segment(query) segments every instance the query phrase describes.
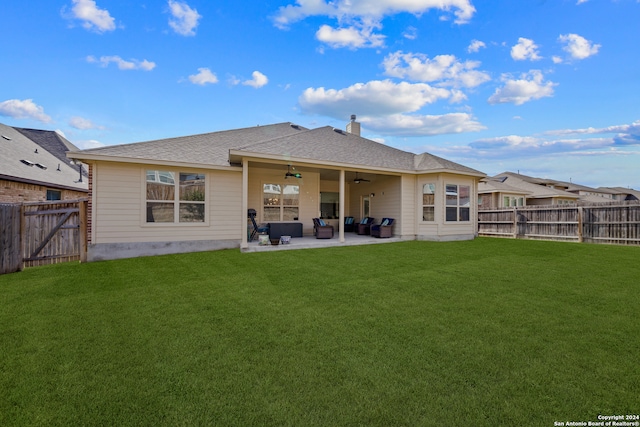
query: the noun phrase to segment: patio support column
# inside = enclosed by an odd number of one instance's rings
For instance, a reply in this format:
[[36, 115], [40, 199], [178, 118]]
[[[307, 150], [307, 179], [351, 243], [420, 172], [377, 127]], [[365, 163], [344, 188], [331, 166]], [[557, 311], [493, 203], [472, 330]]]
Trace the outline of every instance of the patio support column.
[[248, 184], [249, 162], [247, 159], [243, 159], [242, 184], [242, 224], [241, 231], [242, 229], [241, 249], [245, 249], [248, 248], [247, 218], [248, 212]]
[[344, 220], [345, 210], [345, 170], [341, 168], [340, 172], [339, 195], [339, 243], [345, 243], [344, 230], [344, 224], [345, 218]]

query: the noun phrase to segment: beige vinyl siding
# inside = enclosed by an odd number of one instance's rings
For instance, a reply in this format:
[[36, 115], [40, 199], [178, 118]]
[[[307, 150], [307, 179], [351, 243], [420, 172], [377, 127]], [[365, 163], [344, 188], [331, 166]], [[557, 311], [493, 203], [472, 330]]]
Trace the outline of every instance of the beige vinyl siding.
[[[473, 178], [460, 175], [440, 174], [440, 183], [442, 194], [440, 210], [441, 220], [442, 227], [439, 232], [439, 236], [445, 236], [451, 238], [457, 236], [462, 236], [475, 235], [477, 230], [477, 180]], [[446, 207], [444, 195], [446, 184], [466, 185], [470, 187], [470, 220], [467, 222], [447, 222], [445, 212]]]
[[398, 234], [398, 230], [402, 228], [401, 207], [401, 178], [398, 176], [378, 176], [374, 184], [375, 190], [371, 190], [376, 194], [370, 201], [371, 207], [371, 216], [376, 217], [375, 224], [381, 223], [382, 218], [395, 218], [393, 229], [394, 234]]
[[[442, 174], [431, 174], [418, 176], [415, 194], [417, 198], [415, 206], [415, 210], [417, 217], [417, 238], [420, 239], [446, 240], [460, 238], [465, 238], [476, 234], [477, 224], [477, 178], [444, 173]], [[470, 187], [470, 221], [466, 222], [446, 222], [445, 188], [447, 184], [466, 185]], [[431, 222], [422, 221], [422, 193], [423, 185], [428, 183], [434, 183], [436, 186], [435, 220]]]
[[420, 200], [421, 203], [422, 197], [417, 199], [416, 187], [417, 183], [417, 178], [413, 175], [403, 175], [401, 178], [401, 186], [400, 191], [402, 199], [402, 202], [400, 227], [396, 227], [396, 233], [401, 236], [405, 236], [409, 238], [415, 237], [416, 233], [417, 220], [416, 201]]
[[[237, 172], [194, 170], [121, 163], [97, 162], [95, 173], [99, 174], [99, 180], [94, 181], [94, 202], [93, 243], [120, 243], [240, 239], [243, 224], [239, 207], [241, 195], [241, 174]], [[146, 224], [146, 170], [169, 170], [175, 172], [198, 172], [206, 175], [207, 187], [205, 222], [198, 224]]]

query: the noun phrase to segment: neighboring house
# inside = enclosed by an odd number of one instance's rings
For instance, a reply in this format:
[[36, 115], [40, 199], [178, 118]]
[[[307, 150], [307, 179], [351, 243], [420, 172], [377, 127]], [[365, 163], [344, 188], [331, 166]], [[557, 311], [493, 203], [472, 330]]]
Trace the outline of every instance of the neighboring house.
[[359, 133], [360, 124], [353, 118], [346, 131], [325, 127], [309, 129], [294, 124], [284, 123], [71, 152], [67, 156], [89, 164], [89, 233], [88, 260], [94, 260], [239, 247], [248, 248], [247, 209], [257, 210], [257, 221], [262, 223], [295, 222], [302, 224], [304, 235], [313, 235], [313, 218], [323, 215], [337, 226], [335, 240], [344, 243], [344, 218], [350, 215], [359, 219], [369, 216], [379, 221], [384, 217], [395, 218], [393, 235], [405, 239], [452, 240], [471, 239], [476, 235], [477, 182], [486, 175], [481, 172], [426, 153], [418, 155], [393, 148], [361, 137]]
[[[515, 195], [513, 190], [509, 190], [503, 195], [496, 196], [499, 204], [491, 206], [491, 208], [504, 207], [542, 205], [576, 205], [580, 197], [579, 195], [566, 191], [566, 186], [554, 180], [536, 178], [511, 172], [505, 172], [490, 178], [486, 181], [494, 185], [498, 182], [512, 189], [517, 189]], [[505, 197], [510, 197], [510, 204], [500, 203], [501, 200], [506, 200]], [[482, 188], [483, 194], [489, 190], [489, 186], [483, 185]], [[520, 199], [523, 195], [525, 198], [524, 202], [520, 205]], [[515, 205], [512, 203], [515, 197]]]
[[66, 156], [67, 151], [77, 150], [77, 148], [63, 137], [52, 131], [16, 128], [0, 124], [0, 202], [9, 203], [16, 203], [36, 201], [77, 199], [87, 197], [88, 189], [88, 180], [85, 173], [85, 177], [81, 179], [79, 166], [72, 164]]
[[498, 175], [481, 180], [479, 187], [479, 209], [488, 209], [533, 205], [566, 205], [604, 203], [626, 200], [638, 200], [640, 193], [634, 190], [622, 188], [594, 188], [569, 182], [561, 181], [545, 178], [537, 178], [511, 172], [505, 172]]
[[599, 187], [598, 190], [601, 191], [607, 191], [611, 193], [613, 201], [635, 201], [640, 200], [640, 191], [628, 188], [620, 187]]
[[504, 182], [509, 178], [504, 176], [497, 178], [487, 178], [480, 181], [478, 188], [478, 203], [479, 209], [491, 209], [507, 207], [511, 207], [526, 206], [526, 201], [527, 197], [533, 194], [532, 192], [511, 186]]

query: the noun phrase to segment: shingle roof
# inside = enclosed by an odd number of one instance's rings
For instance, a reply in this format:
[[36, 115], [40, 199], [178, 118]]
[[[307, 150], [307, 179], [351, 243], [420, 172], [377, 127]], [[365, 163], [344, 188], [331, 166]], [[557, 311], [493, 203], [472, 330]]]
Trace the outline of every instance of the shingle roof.
[[493, 178], [504, 177], [508, 178], [503, 182], [508, 185], [530, 191], [532, 198], [544, 198], [561, 197], [578, 199], [580, 197], [576, 194], [565, 191], [545, 186], [547, 185], [533, 183], [537, 181], [542, 182], [553, 182], [550, 180], [540, 180], [523, 175], [510, 172], [503, 172]]
[[79, 182], [79, 172], [72, 167], [66, 157], [64, 162], [54, 155], [13, 127], [0, 124], [0, 173], [4, 179], [40, 184], [60, 188], [67, 188], [86, 191], [88, 187], [87, 180]]
[[301, 132], [307, 129], [299, 126], [295, 127], [288, 123], [270, 125], [223, 131], [135, 143], [96, 148], [81, 151], [81, 153], [94, 154], [114, 157], [139, 159], [152, 161], [156, 160], [218, 166], [229, 166], [229, 149], [260, 141], [264, 141]]
[[[408, 171], [433, 171], [448, 170], [473, 175], [484, 176], [481, 172], [427, 153], [417, 155], [388, 146], [350, 133], [327, 126], [310, 130], [306, 128], [288, 123], [281, 123], [272, 125], [224, 131], [124, 145], [104, 147], [82, 151], [80, 154], [96, 155], [153, 161], [170, 161], [204, 165], [227, 166], [232, 162], [236, 162], [244, 155], [261, 155], [280, 158], [285, 161], [293, 159], [307, 160], [311, 163], [344, 164], [362, 168], [375, 168]], [[234, 154], [230, 158], [230, 150]]]
[[[80, 165], [69, 164], [71, 160], [65, 155], [69, 151], [78, 151], [79, 149], [73, 144], [61, 135], [54, 131], [23, 128], [13, 127], [18, 131], [47, 151], [57, 157], [60, 161], [68, 164], [72, 169], [79, 170]], [[82, 169], [84, 177], [88, 175], [86, 170]]]

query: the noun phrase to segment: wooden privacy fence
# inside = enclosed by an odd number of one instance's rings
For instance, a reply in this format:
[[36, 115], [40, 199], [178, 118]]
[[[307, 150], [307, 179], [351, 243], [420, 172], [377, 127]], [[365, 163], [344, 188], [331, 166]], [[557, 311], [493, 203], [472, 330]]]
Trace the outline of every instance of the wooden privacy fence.
[[26, 267], [72, 261], [86, 261], [86, 222], [87, 204], [86, 200], [63, 201], [25, 203], [18, 205], [2, 205], [1, 239], [0, 258], [2, 262], [0, 273], [6, 273], [20, 270]]
[[640, 204], [634, 203], [601, 205], [585, 206], [536, 206], [483, 210], [478, 210], [478, 234], [485, 236], [574, 241], [579, 242], [640, 245]]

